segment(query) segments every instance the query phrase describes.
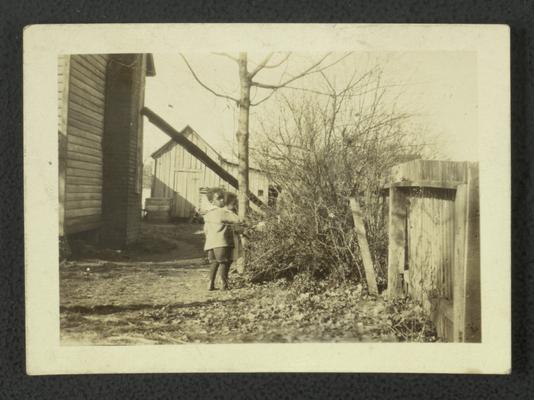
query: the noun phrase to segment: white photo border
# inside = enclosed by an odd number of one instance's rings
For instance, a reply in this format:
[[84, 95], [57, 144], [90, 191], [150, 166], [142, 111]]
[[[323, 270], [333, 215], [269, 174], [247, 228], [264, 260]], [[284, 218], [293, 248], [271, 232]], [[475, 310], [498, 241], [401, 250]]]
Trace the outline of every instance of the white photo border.
[[[511, 221], [510, 84], [510, 35], [508, 25], [299, 24], [90, 24], [84, 25], [36, 25], [25, 28], [23, 39], [25, 242], [26, 331], [27, 373], [32, 375], [106, 373], [235, 372], [399, 372], [422, 373], [481, 373], [504, 374], [511, 372]], [[282, 51], [316, 52], [343, 51], [475, 51], [477, 55], [480, 189], [482, 344], [450, 343], [399, 343], [237, 344], [201, 344], [134, 346], [60, 346], [59, 321], [57, 94], [57, 62], [59, 54], [148, 53], [247, 51]]]

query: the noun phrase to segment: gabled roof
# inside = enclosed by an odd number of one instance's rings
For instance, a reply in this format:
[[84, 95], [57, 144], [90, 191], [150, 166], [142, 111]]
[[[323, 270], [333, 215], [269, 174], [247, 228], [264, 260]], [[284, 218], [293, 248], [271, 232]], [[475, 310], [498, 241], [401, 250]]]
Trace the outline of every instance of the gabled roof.
[[[217, 151], [192, 128], [187, 124], [180, 132], [180, 134], [186, 137], [190, 135], [196, 135], [203, 145], [207, 146], [213, 153], [215, 153], [219, 160], [223, 159]], [[155, 159], [159, 157], [163, 153], [169, 150], [173, 147], [178, 144], [174, 139], [170, 139], [170, 140], [157, 150], [151, 154], [151, 157]]]
[[[186, 137], [190, 135], [196, 135], [200, 141], [212, 151], [215, 155], [220, 164], [226, 164], [234, 166], [238, 166], [238, 162], [231, 161], [221, 156], [207, 141], [203, 139], [201, 135], [188, 125], [187, 125], [179, 132]], [[151, 158], [155, 159], [159, 157], [164, 153], [168, 151], [178, 144], [174, 139], [170, 139], [170, 140], [157, 150], [151, 154]], [[249, 170], [253, 170], [258, 172], [262, 172], [261, 169], [249, 166]]]

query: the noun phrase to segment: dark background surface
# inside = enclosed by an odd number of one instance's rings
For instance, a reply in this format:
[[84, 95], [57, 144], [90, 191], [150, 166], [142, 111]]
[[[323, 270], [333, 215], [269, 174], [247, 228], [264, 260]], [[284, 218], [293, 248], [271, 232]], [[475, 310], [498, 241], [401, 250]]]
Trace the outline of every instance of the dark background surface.
[[[532, 176], [533, 72], [534, 2], [530, 1], [366, 1], [296, 1], [286, 3], [278, 0], [269, 2], [203, 1], [136, 0], [119, 2], [101, 1], [18, 1], [2, 0], [0, 4], [0, 135], [0, 197], [1, 201], [0, 300], [0, 399], [89, 398], [107, 399], [222, 398], [297, 398], [442, 399], [455, 398], [514, 399], [531, 398], [534, 388], [532, 377], [533, 264], [534, 248], [531, 231], [534, 227], [532, 212], [534, 203]], [[511, 26], [512, 70], [512, 154], [513, 346], [513, 373], [509, 376], [421, 375], [396, 374], [169, 374], [61, 376], [53, 377], [29, 377], [25, 375], [24, 318], [24, 257], [22, 139], [22, 30], [25, 25], [52, 23], [119, 23], [151, 22], [281, 22], [354, 23], [361, 22], [406, 23], [503, 23]]]

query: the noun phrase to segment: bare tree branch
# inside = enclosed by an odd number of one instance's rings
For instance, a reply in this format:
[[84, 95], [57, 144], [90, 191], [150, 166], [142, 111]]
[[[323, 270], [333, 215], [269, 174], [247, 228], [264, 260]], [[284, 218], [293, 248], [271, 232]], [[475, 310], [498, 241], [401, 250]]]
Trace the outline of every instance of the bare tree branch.
[[[273, 91], [260, 100], [251, 104], [251, 106], [256, 106], [268, 100], [278, 89], [285, 88], [310, 92], [317, 94], [331, 96], [335, 93], [334, 89], [322, 71], [340, 62], [352, 53], [349, 53], [329, 64], [321, 68], [316, 68], [332, 53], [328, 53], [317, 62], [300, 74], [294, 76], [282, 83], [276, 84], [266, 84], [259, 82], [251, 81], [251, 86], [253, 86], [265, 89], [270, 89]], [[310, 89], [287, 86], [292, 82], [305, 76], [318, 72], [321, 73], [333, 92], [329, 93], [322, 92]], [[275, 68], [281, 65], [288, 59], [291, 54], [290, 53], [278, 63], [271, 65], [266, 65], [272, 56], [272, 52], [262, 61], [254, 71], [250, 74], [251, 78], [258, 73], [261, 69], [268, 68]]]
[[208, 86], [200, 80], [200, 79], [196, 74], [186, 58], [183, 54], [180, 54], [185, 63], [192, 74], [194, 78], [200, 85], [213, 94], [218, 97], [224, 98], [232, 101], [236, 103], [237, 104], [239, 104], [239, 100], [227, 95], [221, 94], [215, 91]]
[[307, 88], [303, 88], [292, 86], [285, 86], [284, 89], [289, 89], [299, 91], [307, 92], [320, 95], [327, 96], [331, 96], [331, 93], [321, 91]]
[[290, 57], [292, 53], [288, 53], [281, 61], [275, 64], [268, 65], [264, 66], [264, 68], [269, 69], [277, 68], [278, 67], [287, 61]]
[[264, 102], [270, 98], [276, 91], [277, 90], [272, 90], [269, 94], [262, 99], [256, 102], [250, 103], [250, 105], [251, 107], [256, 106]]
[[263, 61], [261, 61], [253, 71], [249, 73], [249, 79], [251, 79], [261, 70], [266, 66], [268, 62], [272, 57], [274, 53], [269, 53], [265, 58]]
[[238, 61], [239, 60], [235, 57], [227, 53], [225, 53], [215, 52], [211, 54], [213, 54], [219, 56], [228, 58], [233, 61], [237, 63]]
[[251, 81], [251, 85], [266, 89], [271, 89], [276, 90], [282, 88], [292, 82], [305, 76], [320, 71], [316, 68], [332, 53], [328, 53], [318, 61], [305, 70], [301, 73], [297, 75], [292, 77], [280, 84], [269, 84], [253, 81]]
[[[251, 79], [252, 78], [259, 72], [263, 69], [274, 69], [280, 66], [286, 62], [289, 58], [291, 55], [291, 53], [288, 53], [287, 55], [278, 62], [277, 63], [268, 65], [267, 63], [268, 61], [267, 59], [262, 62], [263, 63], [258, 64], [257, 68], [250, 74]], [[272, 52], [270, 56], [274, 55], [272, 54]]]

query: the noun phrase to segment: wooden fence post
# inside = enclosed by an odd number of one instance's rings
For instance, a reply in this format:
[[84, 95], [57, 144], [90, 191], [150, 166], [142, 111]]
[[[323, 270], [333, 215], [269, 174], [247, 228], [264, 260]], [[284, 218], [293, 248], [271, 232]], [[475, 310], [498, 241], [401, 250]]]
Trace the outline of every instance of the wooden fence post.
[[361, 255], [364, 266], [369, 294], [377, 295], [378, 291], [375, 273], [371, 256], [366, 235], [366, 231], [359, 202], [355, 197], [350, 197], [350, 204], [359, 246], [361, 253]]
[[400, 275], [404, 269], [405, 257], [406, 234], [405, 229], [405, 221], [407, 216], [406, 201], [406, 195], [398, 188], [390, 187], [389, 192], [389, 225], [388, 234], [389, 238], [388, 249], [388, 298], [393, 299], [399, 297], [402, 293]]
[[455, 211], [455, 238], [454, 273], [455, 277], [453, 297], [454, 305], [454, 342], [480, 342], [481, 338], [480, 282], [480, 255], [479, 232], [479, 192], [478, 171], [476, 165], [468, 165], [467, 184], [459, 185], [456, 190]]
[[465, 273], [465, 267], [464, 263], [465, 257], [467, 213], [466, 207], [467, 197], [467, 184], [460, 184], [456, 190], [454, 216], [454, 222], [455, 226], [454, 231], [454, 275], [453, 298], [453, 313], [454, 317], [453, 324], [453, 338], [454, 342], [463, 342], [465, 337], [465, 281], [464, 277]]
[[480, 233], [479, 222], [479, 184], [478, 169], [476, 164], [471, 163], [468, 165], [467, 194], [467, 221], [466, 242], [465, 265], [465, 338], [465, 342], [481, 342], [481, 319], [480, 278], [480, 248], [479, 237]]

